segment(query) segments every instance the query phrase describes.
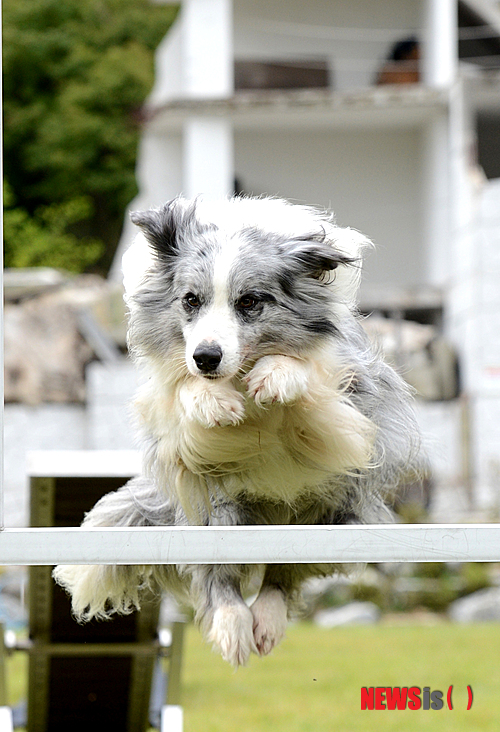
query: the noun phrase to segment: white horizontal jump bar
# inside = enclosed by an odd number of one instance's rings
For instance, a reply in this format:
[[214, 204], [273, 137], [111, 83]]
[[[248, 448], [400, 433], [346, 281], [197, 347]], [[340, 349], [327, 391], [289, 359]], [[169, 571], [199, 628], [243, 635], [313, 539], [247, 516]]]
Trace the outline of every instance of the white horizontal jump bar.
[[6, 529], [0, 532], [0, 565], [105, 564], [212, 564], [235, 563], [257, 564], [280, 563], [319, 563], [463, 561], [500, 561], [500, 524], [476, 524], [400, 525], [331, 526], [260, 526], [226, 527], [69, 528]]

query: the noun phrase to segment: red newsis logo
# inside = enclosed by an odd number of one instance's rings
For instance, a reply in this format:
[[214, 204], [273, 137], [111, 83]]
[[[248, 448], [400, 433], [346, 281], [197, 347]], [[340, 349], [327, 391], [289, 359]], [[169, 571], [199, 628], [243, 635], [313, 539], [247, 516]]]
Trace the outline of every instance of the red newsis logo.
[[[439, 690], [432, 690], [427, 686], [422, 689], [416, 686], [410, 687], [361, 687], [361, 710], [416, 710], [420, 709], [427, 710], [441, 710], [444, 706], [444, 693]], [[449, 686], [446, 698], [446, 702], [449, 709], [453, 709], [452, 698], [453, 686]], [[473, 695], [471, 686], [467, 686], [468, 696], [467, 711], [472, 707]]]

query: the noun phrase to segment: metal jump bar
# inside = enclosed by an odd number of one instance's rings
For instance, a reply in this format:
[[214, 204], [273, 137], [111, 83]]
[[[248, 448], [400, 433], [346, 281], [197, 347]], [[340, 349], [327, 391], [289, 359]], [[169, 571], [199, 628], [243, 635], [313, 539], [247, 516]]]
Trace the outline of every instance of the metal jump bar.
[[331, 563], [465, 561], [493, 562], [500, 561], [500, 524], [396, 524], [391, 525], [335, 526], [265, 526], [217, 527], [52, 528], [6, 529], [0, 532], [0, 565], [107, 564], [207, 564]]

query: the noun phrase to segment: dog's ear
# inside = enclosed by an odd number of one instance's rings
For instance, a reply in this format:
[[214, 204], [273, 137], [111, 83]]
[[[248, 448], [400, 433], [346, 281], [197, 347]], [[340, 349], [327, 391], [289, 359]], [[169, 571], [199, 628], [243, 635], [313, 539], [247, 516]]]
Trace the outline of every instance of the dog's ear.
[[160, 257], [169, 258], [176, 254], [178, 249], [178, 231], [180, 220], [183, 216], [179, 216], [178, 206], [179, 200], [175, 199], [167, 203], [159, 209], [153, 209], [142, 211], [131, 212], [131, 221], [141, 228], [146, 238]]
[[336, 269], [340, 265], [352, 265], [359, 261], [335, 249], [324, 242], [313, 239], [305, 239], [303, 240], [296, 240], [289, 242], [284, 252], [286, 257], [296, 271], [316, 279], [320, 279], [324, 277], [326, 273]]

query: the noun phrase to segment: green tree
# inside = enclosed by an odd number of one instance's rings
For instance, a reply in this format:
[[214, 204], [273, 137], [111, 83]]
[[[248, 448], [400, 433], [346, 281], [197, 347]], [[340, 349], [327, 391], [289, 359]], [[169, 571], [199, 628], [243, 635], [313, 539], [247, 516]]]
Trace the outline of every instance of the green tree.
[[177, 7], [157, 5], [145, 0], [4, 0], [4, 171], [8, 182], [6, 206], [5, 253], [7, 266], [53, 265], [79, 271], [92, 267], [104, 273], [110, 264], [119, 236], [125, 209], [137, 191], [134, 171], [142, 104], [153, 83], [153, 52], [175, 17]]

